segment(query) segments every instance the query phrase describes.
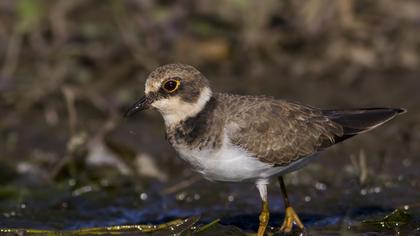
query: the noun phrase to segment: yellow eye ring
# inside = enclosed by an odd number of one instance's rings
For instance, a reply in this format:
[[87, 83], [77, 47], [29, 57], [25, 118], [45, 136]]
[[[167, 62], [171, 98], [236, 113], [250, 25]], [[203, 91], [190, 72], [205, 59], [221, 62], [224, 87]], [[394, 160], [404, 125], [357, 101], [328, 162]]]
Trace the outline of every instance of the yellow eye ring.
[[166, 92], [171, 93], [175, 92], [178, 88], [180, 84], [180, 80], [176, 79], [170, 79], [165, 82], [164, 83], [162, 87]]

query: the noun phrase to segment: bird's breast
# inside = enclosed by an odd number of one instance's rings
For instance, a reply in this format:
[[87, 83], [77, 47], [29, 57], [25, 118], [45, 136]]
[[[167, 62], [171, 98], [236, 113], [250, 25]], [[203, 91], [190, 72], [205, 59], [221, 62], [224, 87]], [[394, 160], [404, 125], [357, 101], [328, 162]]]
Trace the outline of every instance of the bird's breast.
[[239, 147], [236, 147], [232, 145], [224, 145], [217, 149], [206, 148], [200, 149], [192, 149], [182, 145], [174, 146], [180, 157], [193, 166], [194, 170], [202, 174], [207, 179], [215, 181], [220, 181], [237, 182], [246, 180], [270, 177], [267, 174], [270, 169], [272, 169], [272, 165], [260, 161], [256, 158]]

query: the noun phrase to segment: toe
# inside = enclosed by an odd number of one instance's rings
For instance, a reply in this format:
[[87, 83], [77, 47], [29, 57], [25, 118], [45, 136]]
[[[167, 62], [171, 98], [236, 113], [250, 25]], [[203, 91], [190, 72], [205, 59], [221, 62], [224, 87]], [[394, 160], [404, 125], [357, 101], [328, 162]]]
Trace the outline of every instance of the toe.
[[285, 217], [284, 221], [280, 229], [280, 231], [284, 232], [285, 233], [290, 233], [292, 230], [294, 224], [296, 224], [300, 229], [304, 230], [304, 226], [296, 213], [293, 208], [289, 207], [287, 209], [286, 207]]

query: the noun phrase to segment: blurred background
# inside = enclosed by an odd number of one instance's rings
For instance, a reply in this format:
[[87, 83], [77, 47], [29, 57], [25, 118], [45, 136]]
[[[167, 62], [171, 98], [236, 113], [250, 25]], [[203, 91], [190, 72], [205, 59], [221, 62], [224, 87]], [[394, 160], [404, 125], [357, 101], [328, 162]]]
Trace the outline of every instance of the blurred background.
[[[0, 5], [0, 227], [22, 227], [64, 229], [119, 224], [157, 223], [180, 217], [200, 215], [203, 223], [219, 218], [223, 224], [237, 226], [246, 231], [255, 230], [258, 225], [259, 195], [252, 184], [210, 183], [191, 171], [188, 165], [178, 158], [164, 138], [164, 124], [159, 114], [150, 110], [127, 120], [122, 118], [123, 111], [142, 95], [146, 76], [157, 66], [168, 63], [186, 63], [195, 66], [210, 80], [214, 90], [242, 94], [267, 95], [293, 100], [323, 108], [348, 108], [382, 106], [407, 108], [409, 112], [378, 129], [332, 148], [305, 168], [287, 177], [291, 201], [307, 226], [316, 232], [348, 230], [371, 231], [362, 221], [382, 217], [397, 209], [404, 209], [410, 220], [403, 226], [387, 228], [379, 227], [372, 230], [419, 232], [420, 181], [419, 162], [420, 144], [420, 2], [415, 0], [389, 0], [373, 1], [351, 0], [284, 0], [280, 1], [222, 0], [182, 0], [178, 1], [126, 0], [122, 1], [74, 0], [1, 0]], [[270, 187], [271, 208], [274, 213], [270, 225], [279, 226], [282, 221], [283, 209], [280, 192], [276, 183]]]

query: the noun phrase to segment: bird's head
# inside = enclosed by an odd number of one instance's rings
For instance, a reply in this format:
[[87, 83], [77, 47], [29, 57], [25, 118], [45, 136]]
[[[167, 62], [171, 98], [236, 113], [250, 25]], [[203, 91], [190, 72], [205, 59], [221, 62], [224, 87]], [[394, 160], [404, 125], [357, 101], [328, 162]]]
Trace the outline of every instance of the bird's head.
[[127, 111], [125, 115], [129, 116], [139, 111], [147, 109], [151, 107], [160, 111], [164, 118], [166, 125], [172, 125], [184, 120], [195, 115], [201, 111], [209, 100], [212, 95], [208, 80], [196, 69], [192, 66], [180, 64], [169, 64], [156, 68], [148, 77], [145, 86], [145, 95], [140, 99]]

